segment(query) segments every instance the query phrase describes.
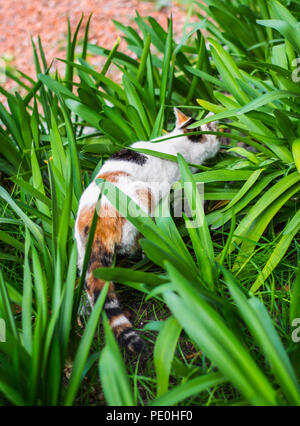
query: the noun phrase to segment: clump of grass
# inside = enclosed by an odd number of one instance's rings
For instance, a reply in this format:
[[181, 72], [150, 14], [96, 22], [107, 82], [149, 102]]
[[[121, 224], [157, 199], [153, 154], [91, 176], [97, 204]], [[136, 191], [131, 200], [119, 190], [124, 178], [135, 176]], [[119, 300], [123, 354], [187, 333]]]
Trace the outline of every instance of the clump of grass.
[[[1, 91], [7, 98], [7, 106], [0, 105], [0, 160], [1, 182], [0, 255], [3, 266], [0, 276], [0, 315], [7, 323], [7, 343], [0, 343], [0, 396], [2, 404], [29, 405], [242, 405], [300, 405], [299, 372], [299, 345], [291, 341], [292, 319], [299, 317], [299, 199], [300, 179], [297, 152], [299, 109], [299, 88], [291, 79], [292, 63], [300, 48], [297, 25], [298, 11], [293, 0], [289, 9], [277, 1], [233, 2], [209, 0], [204, 7], [215, 22], [200, 18], [193, 31], [179, 43], [174, 42], [170, 19], [167, 32], [151, 17], [146, 20], [137, 15], [135, 20], [140, 32], [117, 23], [136, 59], [119, 51], [117, 43], [111, 51], [88, 43], [88, 24], [79, 55], [75, 56], [79, 24], [73, 35], [69, 25], [64, 76], [49, 74], [49, 64], [40, 42], [33, 44], [37, 77], [26, 85], [24, 96]], [[142, 233], [141, 245], [146, 258], [118, 259], [114, 268], [103, 268], [95, 272], [101, 279], [118, 281], [121, 300], [132, 315], [135, 326], [142, 329], [148, 344], [148, 357], [134, 358], [120, 352], [104, 316], [104, 327], [100, 326], [105, 290], [91, 315], [83, 320], [83, 329], [77, 324], [78, 308], [82, 292], [83, 277], [77, 277], [76, 248], [73, 237], [74, 222], [81, 193], [111, 154], [137, 140], [158, 137], [172, 126], [172, 105], [191, 111], [197, 119], [196, 126], [213, 119], [203, 117], [206, 110], [214, 112], [224, 128], [230, 129], [230, 145], [223, 145], [223, 153], [192, 175], [182, 156], [167, 159], [178, 162], [182, 174], [177, 189], [188, 181], [187, 201], [202, 219], [199, 228], [189, 228], [189, 217], [176, 220], [158, 215], [154, 221], [140, 212], [137, 217], [121, 203], [120, 210]], [[107, 57], [103, 70], [96, 70], [87, 61], [87, 53]], [[111, 64], [117, 65], [123, 77], [121, 85], [109, 79], [106, 74]], [[205, 215], [196, 187], [198, 181], [205, 184], [205, 198], [210, 205]], [[205, 40], [199, 28], [206, 28], [213, 36]], [[106, 182], [107, 197], [114, 188]]]

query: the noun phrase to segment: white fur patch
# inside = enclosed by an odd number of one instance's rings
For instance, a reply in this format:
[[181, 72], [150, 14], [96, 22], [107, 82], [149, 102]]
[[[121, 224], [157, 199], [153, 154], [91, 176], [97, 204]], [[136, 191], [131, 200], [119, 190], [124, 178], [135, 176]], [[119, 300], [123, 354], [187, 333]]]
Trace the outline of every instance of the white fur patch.
[[111, 327], [114, 328], [121, 325], [125, 324], [129, 324], [127, 325], [131, 326], [130, 322], [128, 320], [125, 316], [121, 316], [117, 318], [111, 323]]
[[[136, 332], [135, 331], [131, 331], [131, 332], [125, 334], [124, 336], [124, 340], [127, 340], [131, 338], [129, 337], [136, 336]], [[135, 341], [134, 339], [133, 341]]]
[[[139, 199], [136, 192], [137, 189], [150, 189], [155, 207], [161, 199], [168, 194], [172, 185], [180, 179], [180, 171], [177, 163], [149, 155], [143, 154], [147, 156], [147, 161], [142, 166], [133, 162], [120, 160], [107, 160], [98, 174], [112, 172], [124, 172], [131, 176], [120, 176], [115, 185], [132, 199], [145, 211], [146, 208]], [[212, 157], [216, 154], [219, 148], [219, 141], [216, 136], [207, 134], [203, 142], [192, 142], [183, 134], [181, 129], [175, 128], [172, 132], [167, 135], [149, 142], [137, 142], [131, 145], [132, 147], [146, 149], [172, 155], [176, 157], [179, 152], [188, 163], [199, 164]], [[77, 228], [78, 217], [82, 208], [92, 206], [98, 201], [100, 190], [94, 180], [86, 189], [81, 197], [79, 207], [75, 228], [75, 237], [77, 242], [78, 252], [78, 266], [81, 271], [84, 256], [86, 242], [81, 236]], [[138, 232], [134, 226], [126, 220], [122, 232], [122, 244], [118, 249], [121, 254], [132, 253], [136, 248], [136, 239]], [[101, 204], [110, 204], [106, 197], [102, 195]], [[202, 130], [209, 130], [207, 126], [203, 125]], [[164, 139], [160, 142], [155, 142], [160, 139]], [[169, 139], [173, 136], [177, 138]]]
[[111, 300], [110, 302], [105, 303], [104, 308], [107, 309], [112, 309], [117, 308], [119, 307], [119, 303], [118, 300], [114, 299], [115, 300]]

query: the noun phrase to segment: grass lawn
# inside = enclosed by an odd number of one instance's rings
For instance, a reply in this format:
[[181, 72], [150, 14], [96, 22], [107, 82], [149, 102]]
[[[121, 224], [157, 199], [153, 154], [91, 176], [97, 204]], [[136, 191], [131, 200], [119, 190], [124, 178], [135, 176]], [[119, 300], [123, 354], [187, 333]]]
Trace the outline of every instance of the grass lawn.
[[[23, 90], [13, 94], [0, 87], [4, 102], [0, 104], [0, 259], [0, 318], [6, 320], [5, 342], [0, 342], [0, 405], [31, 405], [300, 405], [300, 332], [297, 320], [300, 316], [300, 142], [300, 91], [297, 79], [297, 60], [300, 50], [300, 8], [297, 1], [209, 0], [197, 3], [188, 12], [194, 17], [191, 32], [183, 35], [180, 42], [174, 42], [172, 19], [166, 32], [153, 18], [136, 17], [134, 27], [119, 26], [133, 56], [119, 51], [119, 40], [111, 51], [88, 42], [88, 24], [82, 41], [77, 37], [81, 22], [76, 29], [68, 28], [67, 48], [60, 57], [65, 65], [64, 75], [50, 71], [50, 61], [40, 42], [33, 43], [36, 78], [13, 76]], [[197, 165], [194, 175], [181, 155], [166, 160], [178, 162], [182, 178], [173, 189], [187, 187], [185, 198], [200, 220], [199, 227], [190, 227], [191, 218], [157, 214], [154, 221], [138, 209], [134, 212], [121, 203], [119, 211], [141, 231], [141, 251], [129, 258], [116, 258], [113, 267], [97, 270], [97, 276], [116, 283], [118, 295], [126, 312], [147, 343], [147, 352], [137, 358], [119, 348], [102, 311], [107, 289], [103, 290], [92, 313], [78, 316], [79, 305], [84, 302], [83, 286], [93, 235], [89, 236], [82, 276], [78, 276], [76, 243], [72, 234], [80, 195], [108, 157], [135, 141], [154, 139], [174, 127], [173, 106], [192, 115], [197, 121], [188, 131], [217, 119], [220, 124], [221, 150], [215, 158], [203, 165]], [[118, 68], [122, 79], [118, 84], [106, 75], [112, 64]], [[91, 66], [91, 56], [105, 58], [103, 69]], [[204, 207], [197, 190], [197, 183], [204, 183]], [[113, 187], [106, 183], [107, 196], [113, 204]], [[163, 199], [159, 207], [168, 208]], [[202, 18], [205, 13], [213, 19]]]

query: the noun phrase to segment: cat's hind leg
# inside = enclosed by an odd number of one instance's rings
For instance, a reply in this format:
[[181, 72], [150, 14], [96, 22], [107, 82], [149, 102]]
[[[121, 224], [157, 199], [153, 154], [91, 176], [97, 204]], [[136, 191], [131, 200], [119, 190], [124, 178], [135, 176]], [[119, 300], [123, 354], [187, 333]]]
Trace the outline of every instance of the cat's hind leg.
[[[95, 277], [94, 272], [98, 268], [111, 266], [113, 261], [114, 254], [117, 246], [121, 244], [122, 238], [123, 227], [127, 221], [112, 206], [105, 204], [101, 206], [98, 218], [92, 248], [85, 280], [85, 286], [91, 305], [94, 306], [105, 284], [104, 280]], [[104, 306], [104, 310], [108, 318], [111, 327], [120, 344], [124, 345], [130, 352], [141, 352], [144, 346], [142, 339], [134, 330], [131, 323], [123, 313], [114, 289], [114, 284], [110, 282], [108, 293]], [[79, 212], [79, 216], [77, 222], [77, 231], [83, 239], [85, 234], [89, 232], [95, 207], [89, 207], [89, 214], [85, 211]]]

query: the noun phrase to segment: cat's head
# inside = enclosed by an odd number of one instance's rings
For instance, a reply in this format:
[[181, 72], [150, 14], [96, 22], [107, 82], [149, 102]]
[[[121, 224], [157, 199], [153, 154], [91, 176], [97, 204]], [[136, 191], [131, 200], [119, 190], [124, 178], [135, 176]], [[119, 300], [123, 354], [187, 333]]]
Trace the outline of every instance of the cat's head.
[[[197, 121], [195, 119], [186, 115], [176, 108], [174, 108], [174, 112], [176, 119], [175, 130], [180, 131], [183, 133], [190, 133], [200, 131], [214, 132], [218, 131], [218, 127], [217, 122], [213, 122], [209, 123], [203, 125], [192, 129], [187, 128]], [[187, 137], [190, 141], [202, 143], [206, 142], [209, 135], [205, 134], [197, 134], [193, 135], [188, 135]], [[214, 115], [213, 113], [209, 113], [206, 117], [209, 117]]]

